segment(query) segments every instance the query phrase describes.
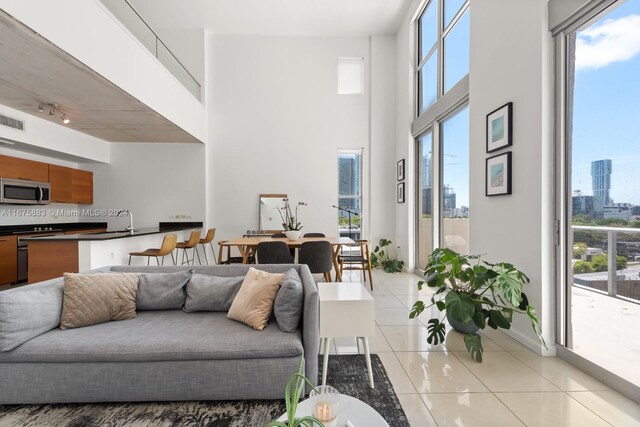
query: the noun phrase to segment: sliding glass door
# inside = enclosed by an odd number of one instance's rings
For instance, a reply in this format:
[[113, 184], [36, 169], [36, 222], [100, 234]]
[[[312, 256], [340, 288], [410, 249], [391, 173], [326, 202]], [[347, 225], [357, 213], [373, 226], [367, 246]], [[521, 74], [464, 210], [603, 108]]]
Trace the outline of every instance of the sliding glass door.
[[417, 234], [416, 239], [417, 244], [416, 253], [417, 257], [416, 262], [418, 268], [422, 268], [426, 265], [428, 256], [433, 250], [434, 235], [433, 220], [434, 222], [433, 189], [433, 132], [429, 130], [417, 139], [417, 148], [418, 170], [416, 175], [418, 181], [416, 186], [418, 193], [416, 198], [417, 202], [416, 225]]
[[562, 237], [559, 268], [562, 283], [559, 343], [576, 354], [636, 386], [640, 386], [640, 247], [640, 96], [640, 0], [617, 1], [607, 8], [591, 13], [559, 36], [558, 44], [564, 52], [561, 69], [564, 103], [560, 105], [563, 149], [559, 155], [561, 206], [560, 233]]

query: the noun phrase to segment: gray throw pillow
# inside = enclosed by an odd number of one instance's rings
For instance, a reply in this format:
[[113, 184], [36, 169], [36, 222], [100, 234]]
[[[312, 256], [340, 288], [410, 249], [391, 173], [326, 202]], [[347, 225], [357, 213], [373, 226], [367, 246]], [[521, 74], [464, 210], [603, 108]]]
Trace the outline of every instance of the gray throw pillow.
[[186, 297], [185, 290], [185, 286], [190, 279], [193, 273], [192, 268], [174, 273], [140, 273], [136, 302], [136, 306], [137, 310], [163, 310], [180, 309], [184, 306]]
[[63, 293], [63, 281], [61, 277], [51, 280], [0, 292], [0, 352], [10, 351], [29, 340], [53, 329], [59, 326], [62, 309]]
[[194, 274], [186, 285], [186, 300], [183, 311], [188, 312], [227, 312], [229, 309], [244, 280], [244, 276], [232, 277], [223, 277], [199, 274]]
[[289, 269], [286, 274], [275, 299], [274, 306], [274, 314], [280, 329], [284, 332], [295, 332], [299, 325], [303, 310], [304, 290], [300, 277], [295, 269]]

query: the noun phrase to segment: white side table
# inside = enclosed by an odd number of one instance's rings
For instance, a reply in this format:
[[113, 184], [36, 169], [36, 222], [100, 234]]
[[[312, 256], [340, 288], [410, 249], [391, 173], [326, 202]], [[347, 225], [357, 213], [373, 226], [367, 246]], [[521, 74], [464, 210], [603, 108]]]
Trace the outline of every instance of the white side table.
[[[333, 425], [340, 426], [345, 426], [348, 420], [356, 427], [390, 427], [381, 415], [370, 406], [363, 402], [350, 396], [344, 395], [340, 395], [339, 410], [337, 420]], [[312, 399], [307, 399], [299, 403], [296, 413], [297, 417], [313, 415]], [[286, 413], [277, 420], [282, 421], [286, 421]], [[316, 426], [315, 422], [313, 425]]]
[[370, 357], [368, 338], [375, 335], [375, 302], [373, 298], [365, 289], [362, 283], [356, 282], [324, 283], [320, 281], [318, 285], [320, 305], [320, 328], [321, 347], [324, 343], [324, 351], [322, 384], [326, 385], [326, 380], [331, 339], [351, 336], [363, 340], [370, 385], [374, 389], [374, 383]]

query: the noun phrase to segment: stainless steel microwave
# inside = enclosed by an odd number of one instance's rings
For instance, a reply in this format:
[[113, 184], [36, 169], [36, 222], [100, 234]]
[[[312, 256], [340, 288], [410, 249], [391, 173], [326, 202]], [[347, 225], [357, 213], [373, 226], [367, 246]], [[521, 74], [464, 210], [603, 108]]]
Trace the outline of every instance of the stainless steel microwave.
[[49, 183], [36, 182], [34, 181], [0, 178], [0, 203], [5, 204], [19, 204], [36, 205], [49, 204], [51, 199], [51, 187]]

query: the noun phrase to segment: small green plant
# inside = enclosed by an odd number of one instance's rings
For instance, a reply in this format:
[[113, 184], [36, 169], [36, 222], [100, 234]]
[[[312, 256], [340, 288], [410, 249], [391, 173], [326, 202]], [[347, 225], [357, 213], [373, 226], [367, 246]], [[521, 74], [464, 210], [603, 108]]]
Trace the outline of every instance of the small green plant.
[[310, 427], [316, 426], [324, 427], [323, 423], [313, 416], [306, 416], [299, 418], [295, 417], [299, 401], [304, 395], [305, 385], [308, 384], [316, 391], [316, 389], [310, 381], [304, 376], [303, 371], [304, 353], [301, 357], [299, 368], [297, 372], [291, 376], [287, 383], [285, 391], [285, 402], [287, 417], [286, 422], [276, 420], [269, 423], [266, 427], [301, 427], [299, 426]]
[[[415, 303], [410, 313], [410, 318], [416, 318], [426, 309], [434, 305], [449, 318], [450, 323], [458, 323], [466, 327], [474, 325], [480, 330], [486, 327], [510, 329], [513, 313], [527, 314], [534, 330], [546, 348], [541, 332], [539, 319], [523, 291], [525, 284], [529, 283], [529, 278], [510, 263], [491, 264], [481, 260], [479, 256], [466, 256], [446, 248], [438, 248], [430, 254], [424, 273], [425, 280], [417, 282], [419, 291], [425, 285], [436, 289], [429, 305], [420, 300]], [[434, 345], [444, 342], [446, 333], [445, 319], [436, 317], [429, 320], [427, 342]], [[478, 362], [482, 362], [483, 352], [481, 337], [477, 332], [465, 333], [464, 339], [465, 345], [472, 358]]]
[[579, 242], [579, 243], [574, 244], [573, 249], [573, 257], [575, 258], [579, 258], [587, 253], [588, 248], [586, 243]]
[[574, 264], [573, 269], [573, 273], [576, 274], [592, 273], [595, 272], [594, 268], [590, 262], [584, 261], [578, 261]]
[[385, 238], [379, 240], [379, 244], [374, 249], [371, 255], [371, 263], [373, 268], [382, 267], [384, 271], [388, 273], [401, 272], [404, 267], [404, 261], [397, 259], [397, 247], [396, 249], [396, 253], [392, 258], [389, 247], [393, 242]]
[[[608, 271], [608, 255], [604, 254], [593, 255], [591, 264], [595, 272], [603, 272]], [[619, 255], [616, 258], [616, 270], [622, 270], [627, 268], [627, 258], [623, 256]]]

